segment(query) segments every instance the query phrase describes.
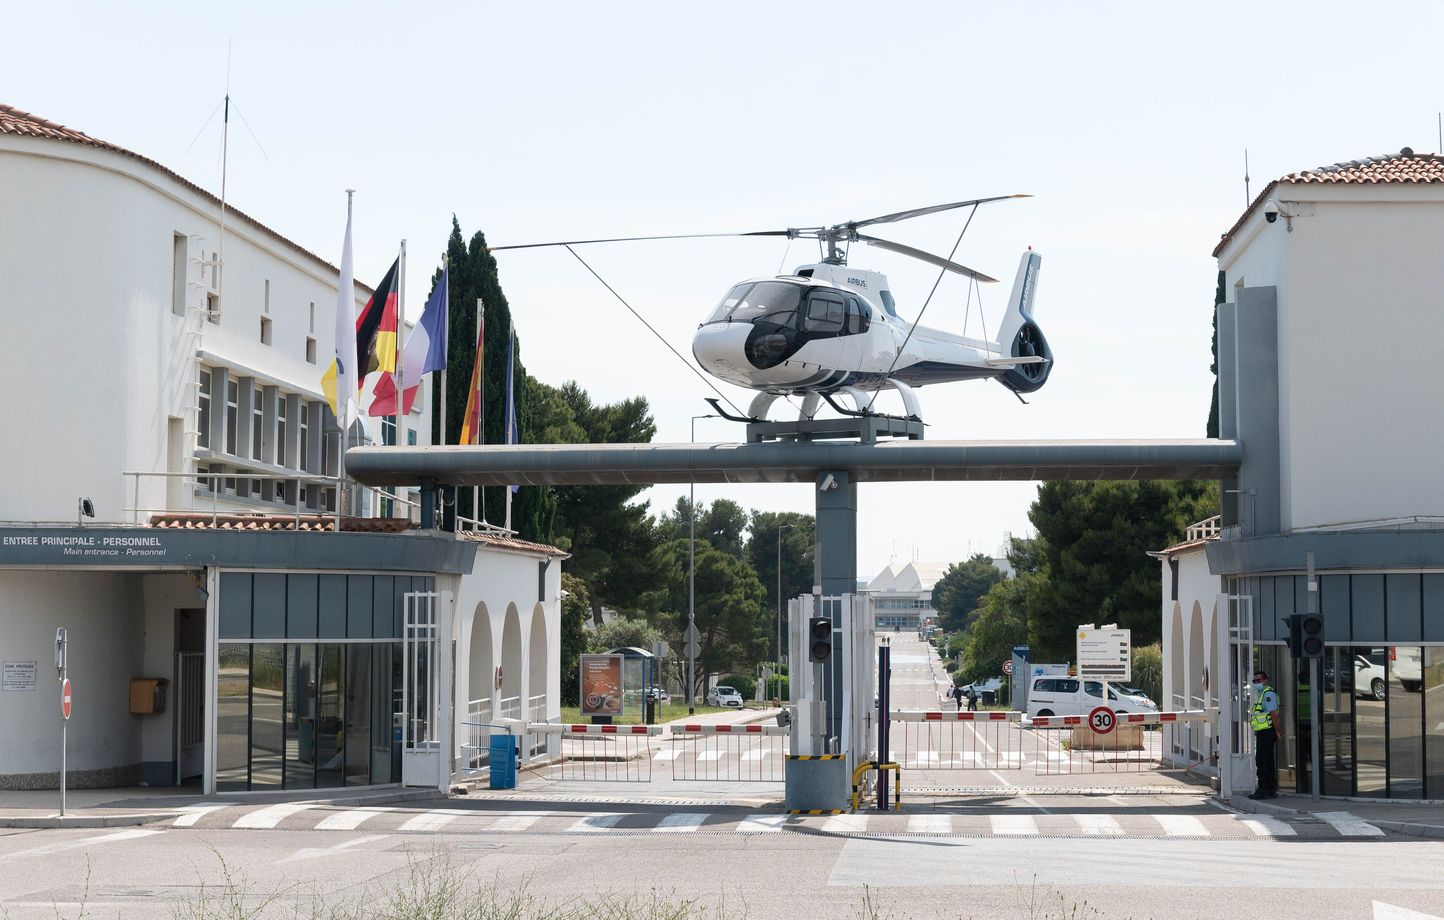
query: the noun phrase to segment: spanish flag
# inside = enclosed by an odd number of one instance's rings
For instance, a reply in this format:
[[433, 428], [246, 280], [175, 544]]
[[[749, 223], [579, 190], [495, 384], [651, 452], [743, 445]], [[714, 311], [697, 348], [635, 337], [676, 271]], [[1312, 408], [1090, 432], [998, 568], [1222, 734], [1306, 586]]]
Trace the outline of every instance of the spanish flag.
[[357, 320], [356, 336], [359, 380], [373, 372], [395, 373], [398, 344], [398, 276], [399, 256], [376, 289]]
[[483, 368], [484, 314], [478, 314], [477, 342], [473, 370], [469, 383], [466, 406], [458, 444], [481, 444], [482, 440], [480, 428], [481, 390]]

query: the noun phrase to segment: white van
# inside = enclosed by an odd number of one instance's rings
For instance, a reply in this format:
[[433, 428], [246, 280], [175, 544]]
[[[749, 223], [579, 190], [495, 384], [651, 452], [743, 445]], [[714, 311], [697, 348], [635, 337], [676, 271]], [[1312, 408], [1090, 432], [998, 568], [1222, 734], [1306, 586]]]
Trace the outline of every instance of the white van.
[[1394, 646], [1388, 648], [1388, 655], [1392, 677], [1398, 681], [1403, 689], [1408, 692], [1420, 692], [1422, 687], [1422, 648], [1418, 646]]
[[[1086, 715], [1094, 708], [1104, 703], [1101, 682], [1070, 677], [1034, 677], [1028, 700], [1028, 717]], [[1117, 713], [1134, 713], [1154, 711], [1156, 707], [1119, 694], [1115, 687], [1109, 686], [1107, 705]]]

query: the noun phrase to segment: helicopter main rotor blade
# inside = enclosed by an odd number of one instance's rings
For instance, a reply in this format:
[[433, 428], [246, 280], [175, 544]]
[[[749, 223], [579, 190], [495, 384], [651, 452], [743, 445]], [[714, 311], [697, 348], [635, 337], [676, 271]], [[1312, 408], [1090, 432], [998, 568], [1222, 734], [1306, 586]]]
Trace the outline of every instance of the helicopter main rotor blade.
[[995, 283], [999, 280], [986, 275], [960, 264], [939, 256], [902, 244], [858, 233], [857, 239], [880, 248], [910, 257], [984, 283]]
[[797, 233], [792, 230], [771, 230], [737, 233], [710, 233], [666, 235], [548, 242], [542, 243], [506, 245], [488, 247], [488, 252], [522, 249], [633, 241], [653, 241], [660, 240], [759, 236], [779, 236], [786, 237]]
[[948, 210], [1017, 198], [1033, 197], [1028, 194], [1012, 194], [937, 205], [907, 210], [859, 221], [849, 222], [848, 226], [856, 228], [879, 223], [895, 222]]

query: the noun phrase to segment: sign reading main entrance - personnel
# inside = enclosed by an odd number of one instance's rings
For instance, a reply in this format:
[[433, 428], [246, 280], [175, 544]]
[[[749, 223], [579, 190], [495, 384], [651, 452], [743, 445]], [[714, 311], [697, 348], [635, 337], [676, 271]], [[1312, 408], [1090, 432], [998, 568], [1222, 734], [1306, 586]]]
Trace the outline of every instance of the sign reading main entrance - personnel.
[[1131, 631], [1127, 629], [1096, 629], [1089, 627], [1080, 627], [1077, 631], [1077, 651], [1078, 675], [1080, 679], [1125, 682], [1131, 680]]

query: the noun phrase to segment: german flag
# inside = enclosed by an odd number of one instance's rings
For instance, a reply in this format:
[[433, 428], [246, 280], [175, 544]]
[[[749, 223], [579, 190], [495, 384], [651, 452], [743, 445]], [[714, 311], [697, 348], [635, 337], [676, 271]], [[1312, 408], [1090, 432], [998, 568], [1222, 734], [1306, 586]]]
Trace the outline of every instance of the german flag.
[[388, 271], [357, 319], [357, 366], [360, 370], [358, 380], [373, 372], [394, 373], [396, 368], [398, 335], [398, 286], [399, 256]]

